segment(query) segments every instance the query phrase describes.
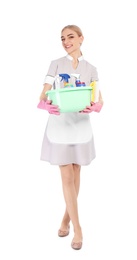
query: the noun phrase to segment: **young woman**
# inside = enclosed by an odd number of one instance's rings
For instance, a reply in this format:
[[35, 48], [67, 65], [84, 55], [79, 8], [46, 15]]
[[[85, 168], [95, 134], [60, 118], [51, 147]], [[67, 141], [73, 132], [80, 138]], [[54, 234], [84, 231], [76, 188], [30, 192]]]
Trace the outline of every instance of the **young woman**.
[[[46, 110], [49, 112], [49, 116], [43, 139], [41, 151], [41, 159], [48, 162], [53, 165], [58, 165], [60, 169], [63, 191], [66, 207], [61, 223], [61, 225], [58, 231], [58, 236], [63, 237], [69, 235], [70, 221], [73, 224], [74, 236], [70, 246], [75, 250], [81, 249], [83, 240], [82, 232], [78, 212], [78, 205], [77, 198], [79, 193], [80, 183], [80, 176], [81, 166], [89, 165], [95, 157], [95, 152], [94, 141], [89, 113], [94, 112], [100, 112], [103, 104], [100, 90], [99, 93], [99, 101], [95, 103], [91, 102], [91, 106], [87, 106], [83, 111], [67, 113], [60, 113], [58, 106], [52, 105], [51, 101], [46, 100], [45, 92], [55, 87], [54, 81], [56, 75], [65, 73], [66, 74], [79, 74], [81, 81], [85, 82], [88, 87], [92, 81], [98, 81], [98, 76], [96, 68], [87, 61], [84, 58], [81, 51], [81, 46], [84, 39], [81, 29], [75, 25], [68, 25], [63, 28], [61, 32], [61, 37], [62, 45], [68, 55], [52, 61], [45, 78], [42, 92], [40, 96], [40, 100], [38, 107]], [[75, 78], [74, 83], [75, 85]]]

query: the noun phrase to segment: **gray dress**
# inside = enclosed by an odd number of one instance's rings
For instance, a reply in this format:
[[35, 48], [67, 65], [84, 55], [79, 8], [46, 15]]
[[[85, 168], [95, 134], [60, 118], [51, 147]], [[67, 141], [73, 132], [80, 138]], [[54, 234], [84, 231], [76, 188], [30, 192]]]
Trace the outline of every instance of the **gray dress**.
[[[90, 114], [83, 114], [78, 112], [70, 113], [61, 113], [60, 115], [56, 115], [50, 114], [47, 122], [41, 148], [41, 155], [40, 159], [43, 161], [46, 161], [53, 165], [65, 165], [69, 164], [88, 165], [96, 157], [95, 151], [94, 140], [90, 118]], [[76, 69], [73, 68], [71, 63], [72, 57], [68, 55], [59, 59], [58, 59], [51, 62], [48, 72], [44, 80], [44, 83], [52, 84], [52, 80], [56, 75], [65, 73], [70, 74], [80, 74], [80, 80], [86, 83], [88, 87], [92, 81], [98, 81], [98, 76], [96, 68], [85, 60], [82, 55], [79, 59], [79, 63]], [[71, 82], [74, 84], [76, 82]], [[55, 87], [53, 83], [53, 88]]]

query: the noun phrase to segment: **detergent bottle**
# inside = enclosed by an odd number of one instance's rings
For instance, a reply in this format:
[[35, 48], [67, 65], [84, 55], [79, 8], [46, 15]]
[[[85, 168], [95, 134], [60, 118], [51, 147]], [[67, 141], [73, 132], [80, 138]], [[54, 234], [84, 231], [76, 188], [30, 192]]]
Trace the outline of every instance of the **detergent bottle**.
[[59, 74], [59, 77], [61, 77], [61, 81], [63, 81], [63, 83], [64, 87], [73, 87], [73, 85], [69, 83], [70, 75], [66, 74]]
[[78, 83], [80, 83], [80, 74], [71, 74], [71, 77], [72, 75], [75, 79], [75, 85], [77, 86]]
[[94, 81], [90, 83], [90, 85], [92, 88], [91, 97], [91, 101], [96, 102], [94, 103], [98, 102], [99, 96], [99, 82], [98, 81]]
[[81, 82], [80, 79], [80, 74], [71, 74], [71, 76], [75, 77], [76, 81], [75, 79], [75, 83], [76, 87], [86, 86], [85, 82]]

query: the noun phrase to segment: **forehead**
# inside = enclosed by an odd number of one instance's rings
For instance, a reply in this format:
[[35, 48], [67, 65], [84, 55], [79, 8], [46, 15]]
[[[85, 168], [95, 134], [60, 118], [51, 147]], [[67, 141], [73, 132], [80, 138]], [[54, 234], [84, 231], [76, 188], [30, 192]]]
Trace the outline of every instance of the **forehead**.
[[78, 34], [73, 30], [71, 29], [66, 28], [68, 29], [64, 29], [62, 33], [61, 32], [61, 37], [66, 37], [71, 34], [76, 35]]

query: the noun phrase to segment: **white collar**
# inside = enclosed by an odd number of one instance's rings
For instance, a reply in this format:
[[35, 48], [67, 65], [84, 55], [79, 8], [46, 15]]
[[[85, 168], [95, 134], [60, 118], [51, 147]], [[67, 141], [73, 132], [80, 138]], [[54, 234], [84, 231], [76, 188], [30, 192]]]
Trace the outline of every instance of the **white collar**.
[[[73, 57], [68, 54], [66, 57], [70, 60], [73, 60]], [[79, 57], [78, 60], [79, 61], [83, 60], [84, 59], [83, 55]]]

